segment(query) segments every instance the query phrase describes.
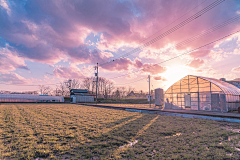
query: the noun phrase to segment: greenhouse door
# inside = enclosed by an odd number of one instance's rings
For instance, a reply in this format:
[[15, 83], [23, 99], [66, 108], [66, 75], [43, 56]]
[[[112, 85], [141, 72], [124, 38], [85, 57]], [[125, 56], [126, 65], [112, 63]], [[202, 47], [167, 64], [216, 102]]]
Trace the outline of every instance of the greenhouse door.
[[185, 97], [185, 108], [191, 108], [191, 98], [190, 94], [186, 94]]
[[214, 111], [220, 111], [221, 113], [222, 109], [222, 106], [220, 104], [220, 97], [218, 93], [217, 94], [215, 93], [216, 94], [211, 94], [211, 107], [212, 105], [211, 110]]

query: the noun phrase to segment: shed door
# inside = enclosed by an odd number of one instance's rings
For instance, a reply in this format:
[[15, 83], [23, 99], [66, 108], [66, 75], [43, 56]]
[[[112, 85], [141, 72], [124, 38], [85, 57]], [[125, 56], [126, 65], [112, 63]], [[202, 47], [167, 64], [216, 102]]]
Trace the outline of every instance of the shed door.
[[185, 97], [185, 106], [186, 108], [190, 108], [191, 106], [191, 98], [190, 94], [186, 94]]

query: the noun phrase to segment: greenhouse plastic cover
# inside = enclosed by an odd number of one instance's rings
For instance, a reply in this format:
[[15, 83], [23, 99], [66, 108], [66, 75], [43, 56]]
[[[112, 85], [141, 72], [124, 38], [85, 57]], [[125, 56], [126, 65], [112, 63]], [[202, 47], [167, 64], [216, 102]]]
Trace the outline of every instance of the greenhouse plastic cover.
[[39, 95], [23, 94], [0, 94], [0, 99], [18, 99], [33, 100], [53, 100], [61, 102], [64, 102], [64, 98], [61, 96], [55, 96]]
[[240, 95], [240, 89], [237, 87], [229, 83], [219, 80], [212, 78], [203, 77], [199, 76], [195, 76], [193, 77], [198, 77], [213, 83], [214, 84], [221, 88], [225, 94], [238, 95]]

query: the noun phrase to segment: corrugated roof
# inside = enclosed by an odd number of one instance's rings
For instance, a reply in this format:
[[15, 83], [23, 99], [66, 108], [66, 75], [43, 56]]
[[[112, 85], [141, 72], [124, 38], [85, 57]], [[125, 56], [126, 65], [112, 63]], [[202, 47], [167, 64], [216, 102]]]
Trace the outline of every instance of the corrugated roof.
[[88, 90], [84, 89], [71, 89], [70, 92], [75, 93], [88, 93]]

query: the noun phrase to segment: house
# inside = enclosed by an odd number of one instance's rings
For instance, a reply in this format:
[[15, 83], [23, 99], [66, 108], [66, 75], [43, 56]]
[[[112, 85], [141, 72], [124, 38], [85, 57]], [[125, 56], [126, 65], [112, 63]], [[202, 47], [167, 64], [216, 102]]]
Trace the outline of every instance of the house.
[[72, 103], [78, 103], [85, 102], [83, 103], [90, 102], [94, 102], [94, 97], [95, 95], [94, 94], [90, 94], [89, 95], [88, 90], [82, 89], [71, 89], [70, 92], [70, 98]]

